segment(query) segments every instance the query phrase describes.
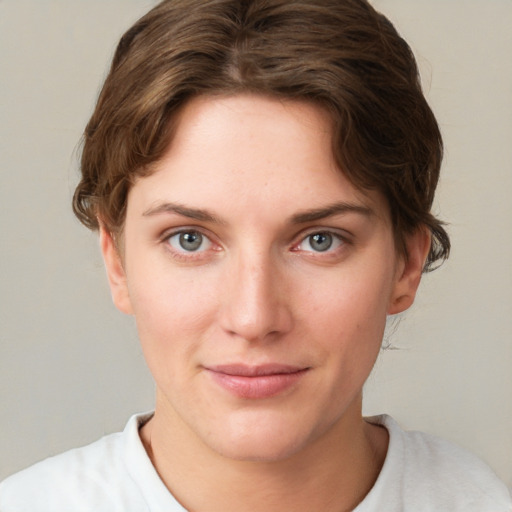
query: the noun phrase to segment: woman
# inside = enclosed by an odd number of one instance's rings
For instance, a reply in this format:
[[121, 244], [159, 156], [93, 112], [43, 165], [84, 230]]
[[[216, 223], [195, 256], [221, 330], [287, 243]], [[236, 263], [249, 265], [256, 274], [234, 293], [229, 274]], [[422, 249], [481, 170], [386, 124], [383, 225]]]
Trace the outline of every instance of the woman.
[[364, 1], [169, 1], [162, 2], [132, 27], [121, 40], [94, 113], [86, 129], [82, 159], [82, 179], [75, 192], [74, 211], [85, 225], [98, 231], [114, 303], [123, 312], [135, 316], [142, 347], [157, 388], [155, 414], [133, 416], [124, 432], [46, 461], [6, 480], [0, 489], [1, 510], [328, 510], [490, 510], [511, 510], [508, 491], [482, 462], [443, 441], [418, 433], [406, 433], [389, 417], [362, 418], [361, 391], [380, 349], [386, 317], [406, 310], [412, 304], [422, 274], [449, 256], [449, 240], [441, 222], [430, 213], [442, 158], [442, 143], [437, 123], [421, 92], [413, 54], [388, 21]]

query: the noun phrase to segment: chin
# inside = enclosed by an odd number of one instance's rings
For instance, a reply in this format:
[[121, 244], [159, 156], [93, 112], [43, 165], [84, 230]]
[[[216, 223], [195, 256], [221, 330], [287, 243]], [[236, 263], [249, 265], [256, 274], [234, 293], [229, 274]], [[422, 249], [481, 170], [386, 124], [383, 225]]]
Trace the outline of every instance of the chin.
[[301, 447], [301, 443], [290, 443], [290, 439], [269, 439], [268, 437], [264, 439], [254, 440], [245, 439], [227, 443], [222, 442], [212, 447], [218, 454], [225, 458], [233, 460], [248, 462], [273, 463], [286, 460], [290, 458], [299, 451]]
[[234, 460], [256, 462], [274, 462], [286, 460], [305, 448], [318, 436], [297, 420], [293, 421], [273, 418], [273, 422], [266, 418], [259, 418], [249, 414], [248, 418], [238, 418], [224, 423], [218, 431], [217, 436], [213, 437], [214, 432], [210, 431], [211, 436], [206, 441], [215, 452], [224, 457]]

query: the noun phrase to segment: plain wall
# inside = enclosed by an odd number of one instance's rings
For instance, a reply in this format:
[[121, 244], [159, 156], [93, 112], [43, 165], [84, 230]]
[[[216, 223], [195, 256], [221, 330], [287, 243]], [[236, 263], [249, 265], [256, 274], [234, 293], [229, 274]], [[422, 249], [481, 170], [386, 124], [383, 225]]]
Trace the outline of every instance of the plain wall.
[[[123, 31], [154, 3], [148, 0], [0, 0], [0, 391], [0, 478], [41, 459], [120, 429], [132, 413], [153, 408], [153, 384], [142, 357], [132, 319], [119, 314], [111, 304], [95, 235], [90, 234], [71, 216], [70, 199], [77, 180], [77, 147], [116, 42]], [[512, 1], [500, 0], [375, 0], [374, 5], [388, 15], [415, 51], [422, 71], [426, 94], [440, 122], [446, 145], [446, 156], [435, 211], [448, 222], [454, 250], [448, 263], [423, 279], [417, 304], [391, 327], [386, 340], [395, 349], [384, 351], [365, 389], [365, 413], [390, 412], [404, 427], [438, 434], [472, 450], [486, 460], [508, 484], [512, 483], [512, 132]]]

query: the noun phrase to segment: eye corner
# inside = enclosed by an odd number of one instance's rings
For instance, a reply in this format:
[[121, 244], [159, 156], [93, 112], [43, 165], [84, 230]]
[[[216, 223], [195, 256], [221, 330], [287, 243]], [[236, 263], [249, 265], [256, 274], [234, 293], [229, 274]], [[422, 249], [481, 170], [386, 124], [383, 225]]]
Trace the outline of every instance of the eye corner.
[[196, 226], [178, 226], [166, 230], [162, 233], [158, 240], [160, 246], [164, 249], [164, 253], [177, 263], [190, 264], [199, 264], [208, 262], [222, 250], [222, 245], [216, 241], [215, 236]]
[[300, 252], [317, 257], [331, 257], [337, 255], [347, 247], [352, 244], [348, 235], [345, 235], [332, 229], [324, 228], [315, 228], [301, 234], [299, 239], [291, 246], [290, 251], [296, 253]]

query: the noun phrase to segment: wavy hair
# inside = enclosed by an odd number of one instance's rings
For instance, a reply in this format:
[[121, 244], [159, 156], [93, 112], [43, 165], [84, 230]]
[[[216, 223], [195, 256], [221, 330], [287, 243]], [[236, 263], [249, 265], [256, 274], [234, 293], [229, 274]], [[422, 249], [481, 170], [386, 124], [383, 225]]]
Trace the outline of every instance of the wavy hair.
[[150, 164], [159, 160], [169, 144], [177, 111], [191, 98], [198, 95], [253, 93], [313, 102], [329, 112], [333, 125], [333, 154], [340, 169], [356, 187], [382, 192], [389, 205], [397, 249], [406, 256], [406, 236], [423, 226], [430, 230], [433, 240], [424, 270], [432, 269], [449, 255], [450, 241], [442, 223], [431, 212], [442, 160], [443, 146], [438, 124], [422, 92], [417, 66], [411, 49], [387, 19], [364, 0], [167, 0], [160, 3], [137, 22], [121, 38], [92, 116], [84, 132], [81, 162], [82, 177], [73, 197], [73, 209], [79, 220], [91, 229], [99, 228], [99, 219], [113, 234], [123, 230], [128, 191], [136, 178], [150, 172]]

